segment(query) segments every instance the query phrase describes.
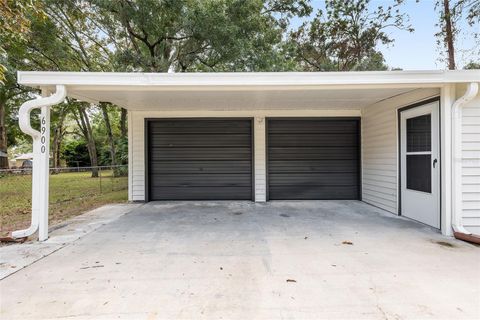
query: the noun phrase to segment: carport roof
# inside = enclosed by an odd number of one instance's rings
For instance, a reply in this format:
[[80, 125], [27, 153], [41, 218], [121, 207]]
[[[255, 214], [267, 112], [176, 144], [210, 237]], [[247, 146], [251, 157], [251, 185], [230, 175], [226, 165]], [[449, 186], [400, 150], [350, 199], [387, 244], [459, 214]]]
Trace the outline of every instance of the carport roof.
[[299, 107], [327, 107], [358, 108], [418, 88], [439, 87], [451, 83], [480, 82], [480, 70], [471, 70], [438, 71], [384, 71], [362, 72], [249, 72], [223, 73], [126, 73], [104, 72], [38, 72], [22, 71], [18, 72], [18, 84], [55, 91], [55, 85], [66, 85], [68, 96], [87, 102], [109, 101], [125, 108], [135, 110], [148, 110], [154, 108], [217, 107], [229, 107], [248, 106], [252, 108], [287, 108], [295, 103]]

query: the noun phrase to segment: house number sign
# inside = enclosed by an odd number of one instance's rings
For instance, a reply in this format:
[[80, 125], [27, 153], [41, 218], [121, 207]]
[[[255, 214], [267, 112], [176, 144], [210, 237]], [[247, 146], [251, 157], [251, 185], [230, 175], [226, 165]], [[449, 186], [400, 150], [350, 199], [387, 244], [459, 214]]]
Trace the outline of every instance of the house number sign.
[[42, 154], [46, 152], [46, 121], [45, 116], [42, 116], [41, 119], [41, 152]]

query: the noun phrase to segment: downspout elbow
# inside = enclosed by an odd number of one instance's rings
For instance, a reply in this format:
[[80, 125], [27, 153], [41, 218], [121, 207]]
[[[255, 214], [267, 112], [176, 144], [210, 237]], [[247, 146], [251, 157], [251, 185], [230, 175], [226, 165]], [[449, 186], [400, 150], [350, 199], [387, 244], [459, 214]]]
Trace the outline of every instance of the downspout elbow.
[[[27, 101], [19, 108], [19, 126], [21, 131], [31, 136], [33, 140], [34, 148], [40, 139], [41, 135], [39, 131], [32, 128], [30, 120], [32, 111], [37, 108], [48, 107], [63, 102], [66, 96], [66, 87], [63, 85], [56, 85], [56, 92], [50, 96]], [[39, 217], [36, 216], [37, 212], [34, 211], [32, 207], [32, 215], [31, 224], [27, 229], [15, 231], [12, 232], [12, 238], [22, 238], [30, 236], [38, 230], [39, 224]], [[34, 191], [32, 187], [32, 196], [35, 196]], [[32, 182], [34, 173], [35, 174], [32, 170]], [[34, 156], [35, 158], [35, 151]]]
[[472, 82], [474, 83], [469, 83], [465, 93], [462, 97], [458, 98], [454, 103], [452, 107], [452, 112], [455, 119], [459, 119], [460, 117], [460, 107], [469, 102], [477, 95], [478, 91], [478, 83]]
[[50, 96], [32, 100], [27, 101], [20, 107], [19, 112], [19, 126], [21, 131], [31, 136], [35, 139], [40, 137], [40, 132], [32, 128], [30, 120], [31, 118], [30, 114], [34, 109], [43, 107], [50, 106], [61, 103], [65, 99], [66, 95], [66, 89], [64, 85], [56, 85], [56, 92]]
[[472, 82], [474, 83], [469, 83], [464, 95], [455, 101], [452, 107], [452, 116], [453, 130], [452, 134], [453, 154], [454, 159], [453, 163], [454, 197], [452, 215], [452, 225], [455, 235], [458, 233], [468, 235], [472, 233], [464, 228], [462, 218], [462, 205], [461, 176], [462, 167], [461, 166], [462, 156], [461, 135], [462, 119], [461, 108], [466, 104], [474, 99], [478, 93], [479, 86], [478, 83]]

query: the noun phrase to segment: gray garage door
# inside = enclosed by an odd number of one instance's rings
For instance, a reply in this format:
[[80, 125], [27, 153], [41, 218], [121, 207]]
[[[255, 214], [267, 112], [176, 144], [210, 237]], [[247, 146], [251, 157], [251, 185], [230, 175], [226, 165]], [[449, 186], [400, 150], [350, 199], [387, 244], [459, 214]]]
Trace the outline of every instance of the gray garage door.
[[148, 168], [148, 200], [235, 200], [252, 199], [252, 128], [250, 119], [237, 119], [233, 120], [219, 119], [187, 119], [183, 120], [174, 119], [170, 120], [147, 120]]
[[360, 188], [359, 169], [359, 128], [360, 124], [358, 119], [318, 118], [314, 119], [269, 119], [267, 124], [268, 136], [268, 194], [270, 199], [359, 199]]

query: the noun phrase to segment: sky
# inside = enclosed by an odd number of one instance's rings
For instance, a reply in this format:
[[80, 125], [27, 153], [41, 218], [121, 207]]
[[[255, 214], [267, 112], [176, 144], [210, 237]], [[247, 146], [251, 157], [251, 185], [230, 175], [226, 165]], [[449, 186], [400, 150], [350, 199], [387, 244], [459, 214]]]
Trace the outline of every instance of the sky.
[[[435, 25], [438, 19], [438, 13], [434, 10], [435, 0], [421, 0], [418, 2], [414, 0], [406, 0], [402, 7], [402, 11], [408, 14], [410, 19], [410, 23], [415, 30], [413, 33], [401, 30], [393, 29], [387, 29], [387, 33], [396, 41], [387, 47], [381, 46], [379, 48], [384, 55], [387, 65], [393, 68], [401, 68], [405, 70], [430, 70], [445, 69], [445, 62], [439, 60], [441, 57], [440, 53], [441, 49], [437, 45], [437, 40], [434, 35], [439, 30]], [[459, 69], [471, 60], [480, 61], [478, 55], [472, 57], [472, 53], [467, 51], [476, 45], [475, 41], [471, 35], [474, 30], [465, 24], [463, 28], [467, 31], [457, 40], [457, 49], [458, 53], [456, 58]], [[318, 9], [324, 7], [324, 0], [312, 0], [311, 4], [314, 8], [313, 17]], [[388, 0], [372, 0], [371, 6], [376, 7], [379, 5], [387, 5], [393, 2]], [[299, 25], [302, 21], [293, 21], [292, 26]]]

